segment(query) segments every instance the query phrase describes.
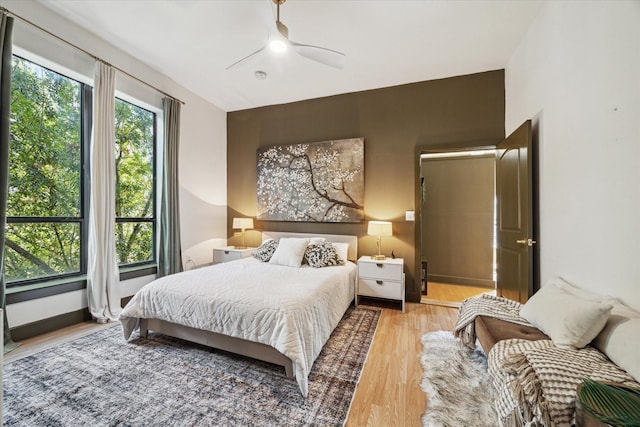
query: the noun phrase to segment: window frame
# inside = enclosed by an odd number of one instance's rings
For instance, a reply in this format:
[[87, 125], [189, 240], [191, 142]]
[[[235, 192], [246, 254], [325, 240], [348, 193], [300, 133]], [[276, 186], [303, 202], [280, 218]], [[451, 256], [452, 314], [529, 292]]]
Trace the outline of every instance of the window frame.
[[157, 195], [158, 191], [157, 182], [157, 174], [158, 170], [157, 163], [157, 153], [158, 147], [157, 140], [158, 132], [157, 125], [158, 121], [157, 117], [157, 113], [148, 108], [142, 106], [135, 102], [116, 96], [115, 100], [127, 103], [152, 114], [153, 116], [153, 121], [152, 125], [153, 129], [152, 148], [153, 148], [152, 161], [152, 186], [153, 190], [152, 197], [152, 215], [150, 218], [136, 217], [115, 217], [115, 223], [151, 223], [152, 229], [152, 260], [141, 261], [125, 264], [118, 264], [120, 270], [146, 266], [157, 264]]
[[92, 123], [92, 87], [84, 82], [36, 61], [14, 53], [12, 57], [31, 63], [41, 68], [70, 80], [78, 84], [80, 91], [80, 164], [80, 188], [79, 217], [63, 216], [36, 217], [28, 216], [6, 216], [6, 224], [78, 224], [80, 231], [80, 255], [78, 271], [18, 280], [6, 281], [7, 290], [22, 286], [48, 282], [67, 278], [71, 279], [86, 275], [87, 267], [88, 222], [86, 216], [89, 211], [90, 172], [89, 147]]
[[[91, 194], [90, 147], [93, 113], [93, 87], [83, 79], [70, 76], [63, 66], [58, 67], [49, 61], [38, 57], [33, 59], [28, 55], [13, 53], [14, 57], [30, 62], [42, 68], [74, 81], [80, 85], [80, 155], [81, 159], [79, 217], [47, 217], [7, 216], [7, 224], [50, 223], [78, 223], [80, 228], [80, 254], [79, 271], [5, 282], [9, 299], [22, 301], [39, 298], [45, 295], [54, 295], [86, 288], [87, 284], [88, 250], [89, 237], [88, 222]], [[125, 280], [157, 273], [157, 227], [158, 167], [157, 162], [158, 140], [158, 112], [144, 106], [126, 96], [115, 96], [120, 100], [126, 102], [153, 114], [153, 181], [152, 218], [118, 218], [115, 222], [150, 222], [152, 226], [152, 259], [134, 263], [118, 265], [121, 280]]]

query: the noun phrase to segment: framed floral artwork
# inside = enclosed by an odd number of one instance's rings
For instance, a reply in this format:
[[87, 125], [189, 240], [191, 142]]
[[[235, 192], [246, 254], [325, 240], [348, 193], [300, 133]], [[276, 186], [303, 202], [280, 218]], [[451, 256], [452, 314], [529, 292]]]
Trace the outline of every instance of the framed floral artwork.
[[363, 202], [364, 198], [364, 138], [338, 140], [266, 147], [258, 149], [257, 158], [257, 219], [271, 221], [328, 222], [362, 222], [364, 218]]

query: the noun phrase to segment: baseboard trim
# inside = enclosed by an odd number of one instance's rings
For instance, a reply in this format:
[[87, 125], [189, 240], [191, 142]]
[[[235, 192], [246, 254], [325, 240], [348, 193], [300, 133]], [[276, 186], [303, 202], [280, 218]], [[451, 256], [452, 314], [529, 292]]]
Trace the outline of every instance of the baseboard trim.
[[123, 307], [124, 308], [133, 297], [133, 295], [132, 295], [125, 297], [121, 298], [121, 307]]
[[92, 317], [87, 308], [59, 315], [27, 324], [11, 328], [12, 341], [20, 341], [67, 327], [86, 321], [91, 320]]
[[[54, 331], [83, 322], [91, 320], [92, 317], [88, 308], [82, 309], [45, 319], [43, 319], [27, 324], [11, 328], [11, 334], [12, 340], [16, 342]], [[130, 301], [133, 296], [121, 298], [121, 307], [124, 307]]]

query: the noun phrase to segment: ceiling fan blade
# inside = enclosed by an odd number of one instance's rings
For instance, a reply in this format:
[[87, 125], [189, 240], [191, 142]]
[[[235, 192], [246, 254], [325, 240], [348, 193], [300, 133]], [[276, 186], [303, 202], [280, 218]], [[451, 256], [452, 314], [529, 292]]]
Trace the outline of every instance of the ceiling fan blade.
[[302, 56], [325, 65], [338, 69], [343, 69], [346, 54], [333, 50], [311, 45], [306, 45], [293, 42], [290, 42], [295, 51]]
[[246, 62], [251, 58], [257, 55], [266, 49], [266, 46], [263, 46], [262, 48], [237, 61], [225, 68], [227, 69], [224, 70], [228, 70], [230, 69]]
[[274, 13], [273, 4], [272, 0], [263, 0], [256, 3], [255, 9], [257, 14], [266, 26], [269, 32], [273, 32], [277, 31], [276, 21], [277, 19]]

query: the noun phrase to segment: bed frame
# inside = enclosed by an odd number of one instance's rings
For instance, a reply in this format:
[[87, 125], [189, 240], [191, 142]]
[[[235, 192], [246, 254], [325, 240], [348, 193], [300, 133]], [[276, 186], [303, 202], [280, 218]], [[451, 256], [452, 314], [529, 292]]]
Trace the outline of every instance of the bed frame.
[[211, 347], [275, 364], [284, 367], [287, 378], [293, 378], [294, 376], [292, 361], [273, 347], [265, 344], [250, 341], [213, 332], [193, 328], [168, 322], [160, 319], [140, 319], [140, 336], [146, 339], [149, 330], [177, 338]]
[[[287, 378], [294, 378], [293, 364], [291, 360], [272, 346], [226, 335], [172, 323], [158, 319], [140, 319], [140, 337], [147, 338], [149, 330], [173, 337], [196, 343], [278, 365], [284, 367]], [[272, 232], [263, 232], [262, 241], [284, 237], [296, 237], [300, 238], [317, 237], [323, 237], [332, 242], [340, 242], [349, 243], [348, 259], [353, 261], [357, 260], [357, 249], [358, 241], [357, 236], [349, 235], [333, 235], [310, 233]]]

